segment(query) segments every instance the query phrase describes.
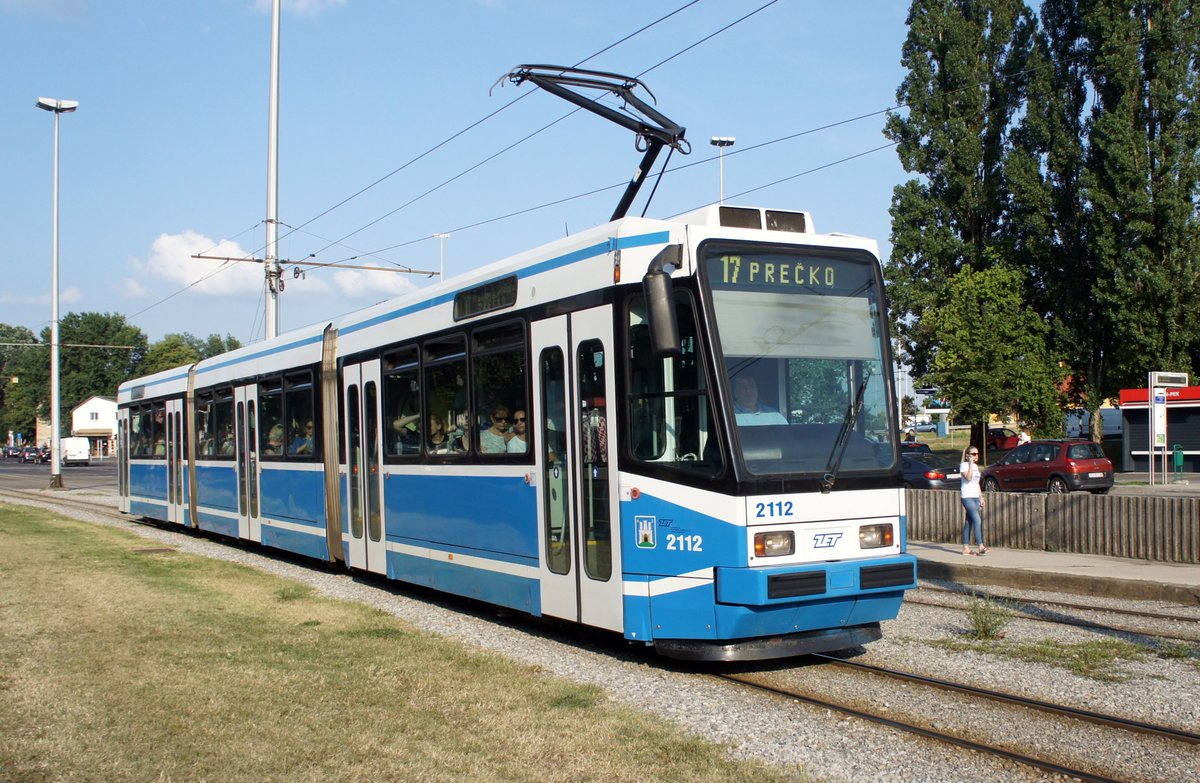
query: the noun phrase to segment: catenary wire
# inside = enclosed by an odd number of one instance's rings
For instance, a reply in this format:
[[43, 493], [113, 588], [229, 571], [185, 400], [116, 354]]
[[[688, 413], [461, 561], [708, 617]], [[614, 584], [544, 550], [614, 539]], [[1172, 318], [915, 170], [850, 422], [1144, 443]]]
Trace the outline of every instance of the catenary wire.
[[[363, 226], [307, 256], [313, 258], [335, 245], [340, 245], [342, 241], [380, 222], [505, 153], [520, 145], [581, 110], [576, 108], [493, 154]], [[678, 51], [654, 65], [640, 72], [635, 78], [640, 78], [699, 45], [706, 42], [777, 3], [780, 0], [771, 0], [763, 5]], [[576, 67], [587, 62], [612, 47], [610, 46], [571, 66]], [[644, 30], [669, 17], [665, 16], [655, 22], [642, 28]], [[375, 257], [387, 249], [375, 251], [370, 254]], [[350, 259], [340, 259], [332, 264], [342, 263]], [[687, 7], [685, 6], [668, 15], [669, 16]], [[395, 262], [387, 261], [395, 265], [403, 266]], [[621, 40], [628, 40], [632, 34]]]
[[[628, 183], [623, 182], [618, 184], [594, 189], [586, 192], [558, 199], [538, 205], [499, 216], [475, 222], [456, 229], [450, 229], [450, 231], [462, 231], [488, 224], [504, 219], [524, 214], [555, 205], [575, 200], [624, 186]], [[908, 104], [898, 104], [888, 108], [866, 113], [855, 117], [799, 132], [794, 134], [767, 142], [742, 148], [726, 154], [730, 156], [748, 152], [821, 130], [835, 127], [893, 111], [897, 111], [908, 108]], [[790, 176], [778, 181], [749, 190], [737, 195], [742, 195], [759, 190], [784, 181], [855, 159], [864, 155], [895, 146], [895, 144], [890, 144], [850, 156], [816, 168]], [[228, 268], [228, 263], [220, 268], [200, 279], [158, 301], [130, 316], [135, 317], [165, 302], [214, 275]], [[347, 199], [306, 222], [299, 227], [305, 226], [343, 204], [352, 198], [364, 192], [393, 174], [403, 169], [420, 158], [415, 158], [390, 174], [373, 183]], [[513, 101], [456, 134], [437, 146], [422, 154], [422, 157], [474, 127], [492, 117], [512, 104], [529, 94], [525, 93]], [[685, 5], [656, 21], [647, 25], [597, 53], [601, 53], [623, 42], [663, 20], [695, 4], [698, 0], [692, 2]], [[420, 238], [396, 244], [378, 250], [365, 253], [365, 255], [371, 255], [410, 245], [427, 240], [430, 236], [422, 235]], [[684, 49], [641, 73], [644, 74], [666, 63], [699, 43], [698, 42]], [[1140, 45], [1151, 36], [1155, 34], [1148, 32], [1129, 42], [1126, 46], [1133, 46]], [[681, 169], [709, 162], [716, 156], [678, 166], [670, 171], [677, 171]], [[1083, 55], [1073, 58], [1069, 58], [1069, 61], [1081, 59]], [[1030, 68], [1023, 73], [1032, 73], [1034, 69]], [[971, 87], [965, 86], [961, 90], [971, 89]], [[341, 259], [342, 263], [351, 259]], [[778, 0], [773, 0], [768, 6]], [[704, 41], [713, 36], [709, 35]], [[720, 32], [728, 28], [722, 28]], [[316, 254], [310, 254], [310, 258]], [[753, 15], [756, 11], [748, 15]], [[583, 60], [581, 64], [587, 61]], [[396, 263], [389, 261], [388, 263]]]
[[[301, 223], [299, 227], [304, 227], [345, 204], [413, 164], [490, 119], [533, 92], [529, 90], [503, 106], [459, 131], [375, 181], [305, 222]], [[691, 0], [683, 5], [614, 42], [578, 63], [576, 67], [604, 53], [701, 1]], [[133, 314], [130, 318], [140, 315], [160, 305], [230, 267], [230, 262], [225, 262], [219, 268]], [[265, 245], [245, 256], [249, 260], [264, 249]], [[342, 237], [343, 240], [354, 235], [357, 231]], [[340, 245], [340, 240], [327, 246]], [[317, 253], [312, 253], [307, 257], [315, 257]], [[262, 220], [254, 226], [261, 225]]]
[[[491, 155], [370, 222], [344, 235], [338, 240], [308, 255], [311, 259], [332, 247], [391, 216], [531, 139], [581, 110], [576, 108]], [[695, 4], [698, 0], [693, 0], [576, 63], [572, 67], [577, 68], [624, 42]], [[681, 50], [665, 60], [638, 75], [648, 72], [746, 19], [779, 0], [771, 0], [766, 5]], [[465, 132], [464, 130], [382, 178], [355, 195], [359, 195], [412, 163]], [[528, 91], [470, 127], [474, 127], [534, 92]], [[312, 222], [314, 218], [301, 224], [301, 228]], [[333, 210], [327, 210], [323, 215]]]

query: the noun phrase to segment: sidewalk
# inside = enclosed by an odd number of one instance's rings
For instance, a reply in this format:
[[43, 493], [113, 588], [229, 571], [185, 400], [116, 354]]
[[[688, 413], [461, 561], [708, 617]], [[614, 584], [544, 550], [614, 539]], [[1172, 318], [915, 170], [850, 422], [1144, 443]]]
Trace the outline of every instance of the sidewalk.
[[1136, 600], [1149, 600], [1191, 605], [1200, 604], [1200, 565], [1168, 563], [1090, 555], [1084, 555], [1033, 550], [995, 548], [984, 556], [963, 556], [961, 544], [952, 544], [908, 541], [908, 551], [918, 557], [918, 578], [947, 580], [965, 584], [999, 585], [1020, 589], [1044, 590]]
[[1162, 473], [1155, 473], [1156, 484], [1152, 486], [1148, 484], [1149, 474], [1145, 472], [1133, 472], [1123, 473], [1119, 472], [1114, 474], [1114, 492], [1118, 494], [1132, 494], [1185, 495], [1200, 496], [1200, 474], [1194, 473], [1168, 474], [1166, 483], [1162, 483]]

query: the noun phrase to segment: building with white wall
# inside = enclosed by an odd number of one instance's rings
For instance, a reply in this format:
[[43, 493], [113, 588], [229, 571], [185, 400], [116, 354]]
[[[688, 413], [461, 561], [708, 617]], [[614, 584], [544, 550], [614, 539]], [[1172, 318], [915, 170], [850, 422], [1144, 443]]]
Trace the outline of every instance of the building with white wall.
[[71, 436], [88, 437], [91, 442], [93, 456], [105, 456], [115, 453], [115, 438], [117, 430], [117, 402], [115, 397], [93, 396], [74, 408], [71, 415]]

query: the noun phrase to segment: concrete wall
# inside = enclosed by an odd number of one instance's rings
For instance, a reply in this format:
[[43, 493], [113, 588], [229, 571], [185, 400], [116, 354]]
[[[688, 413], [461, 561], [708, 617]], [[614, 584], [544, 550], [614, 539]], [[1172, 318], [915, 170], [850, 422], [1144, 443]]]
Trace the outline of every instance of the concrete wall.
[[[987, 493], [984, 515], [984, 540], [991, 546], [1124, 557], [1169, 562], [1200, 563], [1200, 498], [1074, 494], [1062, 495], [1010, 493]], [[908, 535], [912, 540], [961, 543], [963, 511], [957, 491], [908, 489], [907, 493]]]

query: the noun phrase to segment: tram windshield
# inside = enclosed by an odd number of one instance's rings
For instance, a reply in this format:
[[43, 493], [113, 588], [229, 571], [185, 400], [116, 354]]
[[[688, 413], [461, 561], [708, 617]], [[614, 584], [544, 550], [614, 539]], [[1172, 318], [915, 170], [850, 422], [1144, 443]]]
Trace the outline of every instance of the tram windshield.
[[893, 407], [889, 400], [889, 369], [882, 308], [882, 294], [876, 264], [870, 256], [828, 251], [734, 251], [718, 248], [705, 254], [705, 273], [712, 295], [717, 339], [723, 359], [729, 420], [735, 424], [734, 445], [748, 471], [754, 475], [815, 474], [825, 477], [890, 469], [895, 459]]

